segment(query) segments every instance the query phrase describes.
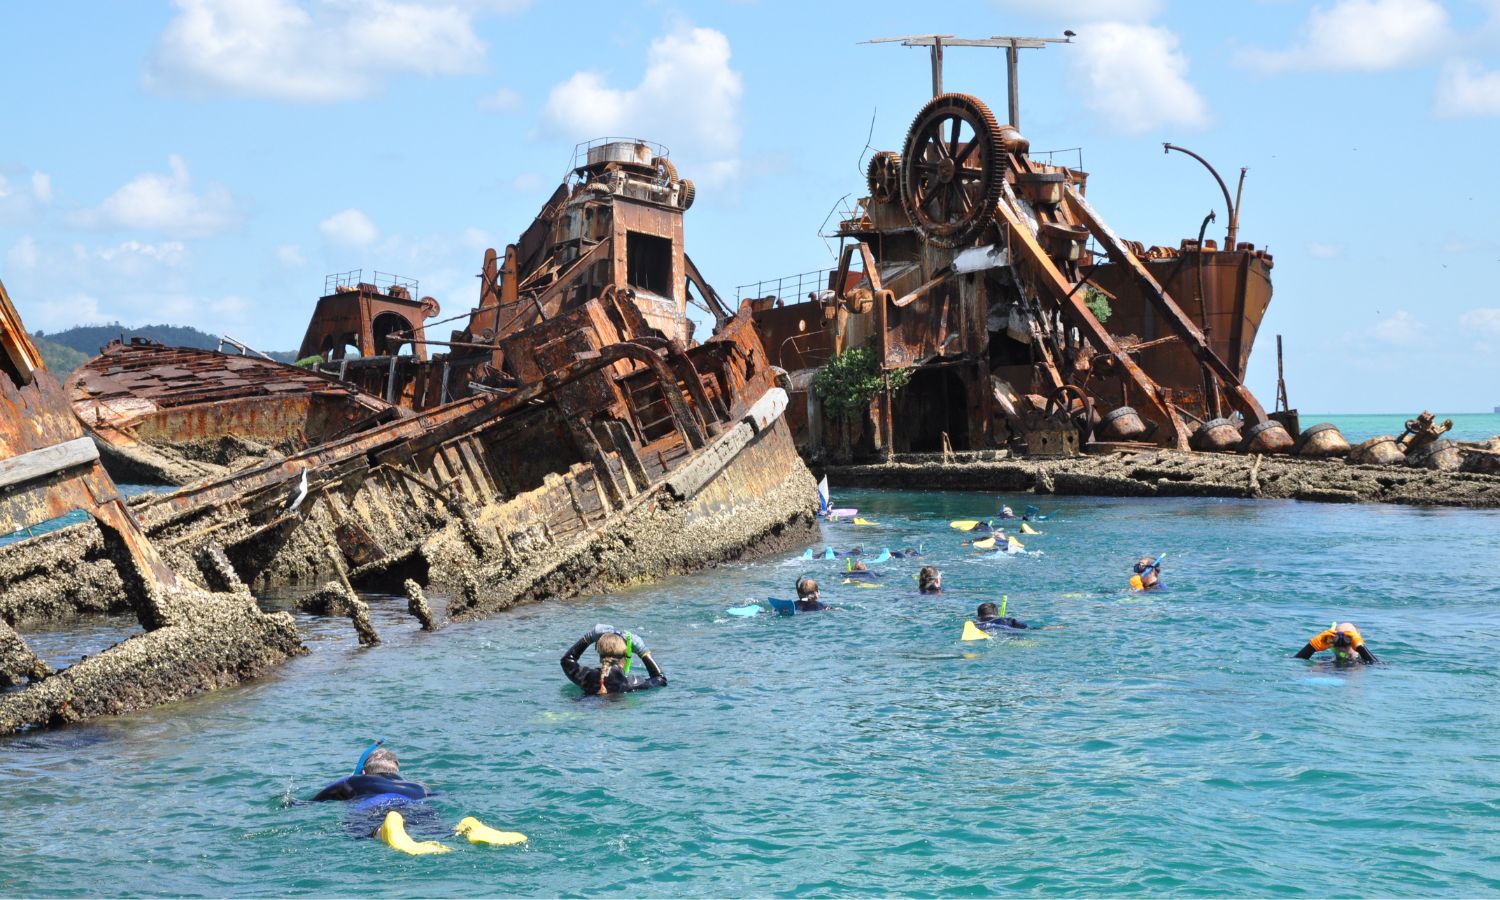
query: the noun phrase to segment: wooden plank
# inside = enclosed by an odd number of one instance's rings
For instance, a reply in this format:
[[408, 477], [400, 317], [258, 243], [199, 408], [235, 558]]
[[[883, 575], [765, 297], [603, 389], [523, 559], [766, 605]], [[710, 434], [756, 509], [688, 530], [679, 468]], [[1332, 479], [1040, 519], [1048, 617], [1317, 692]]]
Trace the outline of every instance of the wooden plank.
[[45, 477], [70, 468], [94, 462], [99, 458], [98, 449], [90, 437], [83, 437], [26, 453], [0, 461], [0, 489]]

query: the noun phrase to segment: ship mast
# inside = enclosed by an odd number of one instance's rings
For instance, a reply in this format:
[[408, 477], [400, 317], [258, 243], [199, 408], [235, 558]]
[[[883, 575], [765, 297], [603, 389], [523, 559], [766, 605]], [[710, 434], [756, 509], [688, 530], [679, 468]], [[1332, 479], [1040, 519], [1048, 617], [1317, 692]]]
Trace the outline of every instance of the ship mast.
[[951, 35], [914, 35], [873, 39], [863, 42], [869, 44], [899, 42], [903, 47], [930, 47], [932, 74], [932, 91], [935, 98], [943, 93], [943, 52], [945, 47], [978, 47], [1001, 48], [1006, 51], [1009, 124], [1020, 129], [1019, 106], [1018, 53], [1019, 49], [1043, 49], [1049, 43], [1071, 43], [1075, 33], [1066, 30], [1061, 38], [998, 36], [980, 39], [958, 38]]

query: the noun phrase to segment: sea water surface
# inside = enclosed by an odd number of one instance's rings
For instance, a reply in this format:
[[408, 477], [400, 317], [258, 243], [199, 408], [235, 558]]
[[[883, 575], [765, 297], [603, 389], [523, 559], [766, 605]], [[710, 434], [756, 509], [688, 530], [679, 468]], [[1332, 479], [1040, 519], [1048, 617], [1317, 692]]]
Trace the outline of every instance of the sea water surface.
[[[0, 741], [0, 895], [611, 896], [1117, 894], [1276, 896], [1500, 896], [1500, 513], [1201, 499], [1047, 501], [1048, 519], [1019, 556], [972, 553], [948, 521], [983, 517], [1027, 497], [851, 491], [835, 497], [879, 525], [826, 524], [816, 546], [923, 547], [945, 574], [945, 594], [918, 596], [910, 560], [877, 565], [881, 587], [842, 585], [839, 561], [803, 561], [796, 552], [611, 595], [529, 606], [491, 619], [421, 634], [397, 598], [371, 598], [384, 644], [361, 650], [347, 621], [301, 617], [312, 652], [254, 683], [141, 714]], [[422, 838], [466, 815], [531, 837], [525, 848], [484, 848], [451, 839], [452, 854], [412, 858], [351, 834], [340, 804], [293, 804], [347, 771], [375, 736], [400, 755], [404, 774], [442, 791]], [[668, 688], [615, 698], [581, 698], [557, 666], [564, 648], [598, 621], [645, 635], [672, 680]], [[1334, 621], [1355, 621], [1384, 665], [1341, 671], [1291, 658], [1309, 637]], [[739, 619], [724, 609], [787, 595], [801, 573], [818, 576], [836, 612]], [[1044, 628], [974, 644], [957, 640], [978, 602], [1005, 596], [1010, 614]], [[1163, 593], [1122, 592], [1136, 556], [1166, 551]]]
[[[1405, 422], [1416, 417], [1414, 412], [1406, 414], [1397, 413], [1379, 414], [1338, 414], [1332, 415], [1302, 414], [1300, 420], [1303, 428], [1322, 422], [1335, 424], [1352, 444], [1380, 435], [1399, 436], [1403, 431]], [[1453, 428], [1442, 436], [1448, 439], [1470, 441], [1482, 441], [1500, 434], [1500, 413], [1444, 413], [1435, 415], [1435, 421], [1440, 424], [1446, 420], [1453, 421]]]

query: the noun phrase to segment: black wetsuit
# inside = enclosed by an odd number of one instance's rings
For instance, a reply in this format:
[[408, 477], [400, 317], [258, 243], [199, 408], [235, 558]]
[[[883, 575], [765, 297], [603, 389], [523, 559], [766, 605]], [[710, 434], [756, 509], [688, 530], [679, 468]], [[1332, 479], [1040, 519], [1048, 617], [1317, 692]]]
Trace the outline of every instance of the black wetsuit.
[[[1379, 661], [1364, 645], [1361, 644], [1353, 649], [1354, 653], [1347, 653], [1341, 656], [1336, 652], [1332, 661], [1335, 666], [1345, 666], [1363, 664], [1373, 664]], [[1296, 659], [1310, 659], [1314, 653], [1319, 651], [1309, 642], [1295, 654]]]
[[568, 678], [590, 695], [622, 693], [643, 690], [667, 685], [667, 678], [659, 666], [651, 656], [642, 654], [639, 658], [647, 670], [649, 676], [627, 675], [620, 666], [613, 666], [603, 685], [605, 690], [600, 690], [600, 669], [581, 665], [578, 657], [587, 649], [591, 642], [586, 638], [581, 638], [561, 657], [561, 665]]
[[313, 801], [346, 801], [388, 796], [392, 799], [420, 800], [431, 795], [425, 785], [390, 776], [370, 774], [359, 774], [343, 778], [328, 785], [313, 797]]
[[991, 619], [981, 619], [976, 621], [976, 626], [987, 632], [1005, 629], [1026, 629], [1030, 626], [1012, 617], [999, 617]]
[[823, 611], [832, 608], [815, 598], [808, 599], [798, 598], [795, 602], [796, 611], [801, 612], [806, 612]]

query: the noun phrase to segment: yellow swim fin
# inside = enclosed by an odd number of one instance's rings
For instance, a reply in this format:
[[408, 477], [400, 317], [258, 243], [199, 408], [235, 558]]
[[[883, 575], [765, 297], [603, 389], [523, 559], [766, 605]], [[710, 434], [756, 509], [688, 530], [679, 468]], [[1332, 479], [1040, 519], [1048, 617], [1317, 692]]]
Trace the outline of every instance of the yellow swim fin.
[[848, 578], [842, 580], [842, 584], [868, 588], [876, 588], [880, 587], [880, 584], [862, 580], [852, 579], [846, 579]]
[[971, 531], [981, 523], [977, 520], [956, 520], [949, 523], [950, 528], [965, 531]]
[[408, 835], [404, 826], [404, 819], [399, 812], [393, 810], [388, 813], [377, 834], [379, 840], [396, 850], [412, 855], [428, 855], [449, 853], [453, 849], [435, 841], [427, 841], [417, 842]]
[[1008, 538], [1008, 549], [1013, 550], [1024, 550], [1024, 545], [1012, 536]]
[[528, 840], [526, 836], [518, 832], [504, 832], [495, 830], [483, 824], [474, 817], [470, 816], [461, 819], [455, 830], [455, 834], [466, 836], [471, 843], [498, 846], [503, 846], [523, 843]]
[[977, 549], [990, 549], [994, 548], [996, 541], [994, 537], [974, 541], [971, 546]]
[[965, 621], [961, 639], [963, 641], [988, 640], [993, 640], [992, 636], [976, 626], [973, 621]]
[[1023, 522], [1020, 527], [1021, 532], [1027, 534], [1040, 534], [1040, 532], [1033, 528], [1029, 523]]
[[860, 517], [853, 518], [853, 524], [859, 526], [869, 526], [878, 525], [879, 523]]

